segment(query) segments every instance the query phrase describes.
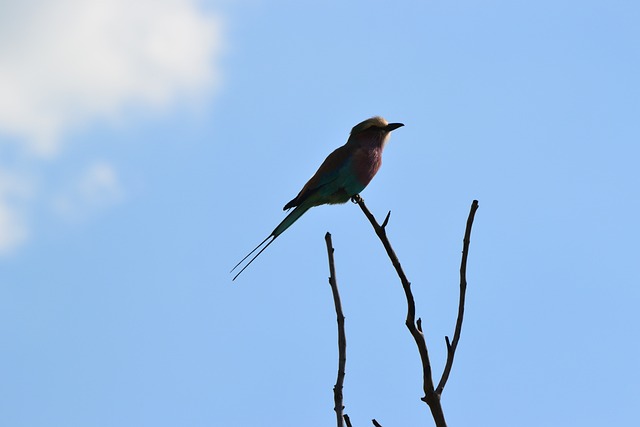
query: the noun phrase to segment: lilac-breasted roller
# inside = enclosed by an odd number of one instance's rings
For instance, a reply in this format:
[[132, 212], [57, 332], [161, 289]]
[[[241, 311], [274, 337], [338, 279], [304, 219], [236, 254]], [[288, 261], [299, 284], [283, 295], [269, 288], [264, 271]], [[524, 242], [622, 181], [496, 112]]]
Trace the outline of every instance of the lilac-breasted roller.
[[340, 204], [345, 203], [358, 194], [368, 185], [381, 166], [383, 149], [389, 137], [390, 132], [404, 125], [400, 123], [388, 123], [384, 118], [376, 116], [368, 119], [354, 126], [346, 143], [331, 153], [294, 199], [289, 202], [284, 206], [283, 210], [294, 208], [274, 230], [270, 235], [248, 254], [231, 270], [232, 272], [261, 247], [260, 251], [233, 277], [233, 281], [281, 234], [312, 207], [327, 204]]

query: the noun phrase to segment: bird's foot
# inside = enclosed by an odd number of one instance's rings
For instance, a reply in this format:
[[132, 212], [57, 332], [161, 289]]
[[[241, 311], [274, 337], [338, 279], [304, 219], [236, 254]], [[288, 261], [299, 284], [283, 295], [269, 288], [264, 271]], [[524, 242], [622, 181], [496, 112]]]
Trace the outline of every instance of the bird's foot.
[[351, 199], [352, 203], [357, 204], [361, 202], [363, 200], [359, 194], [357, 194], [351, 197]]

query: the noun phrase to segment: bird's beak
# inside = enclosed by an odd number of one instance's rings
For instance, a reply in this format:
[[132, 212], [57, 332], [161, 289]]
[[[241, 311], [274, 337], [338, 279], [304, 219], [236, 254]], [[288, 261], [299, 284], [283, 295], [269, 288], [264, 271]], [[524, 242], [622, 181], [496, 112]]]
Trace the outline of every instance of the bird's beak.
[[385, 128], [386, 132], [390, 132], [400, 127], [404, 126], [404, 124], [402, 123], [389, 123]]

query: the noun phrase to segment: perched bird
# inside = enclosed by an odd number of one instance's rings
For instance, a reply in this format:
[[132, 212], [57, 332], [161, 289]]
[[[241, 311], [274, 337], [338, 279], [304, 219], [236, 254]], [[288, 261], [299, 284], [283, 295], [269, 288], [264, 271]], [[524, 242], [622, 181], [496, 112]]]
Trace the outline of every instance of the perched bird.
[[376, 116], [368, 119], [354, 126], [346, 143], [331, 153], [325, 160], [311, 179], [307, 182], [298, 195], [284, 206], [283, 210], [294, 208], [274, 230], [270, 235], [240, 261], [231, 271], [232, 272], [261, 247], [260, 251], [233, 277], [233, 281], [281, 234], [312, 207], [327, 204], [340, 204], [345, 203], [358, 194], [367, 186], [380, 168], [382, 161], [382, 153], [391, 131], [403, 126], [403, 123], [388, 123], [384, 118]]

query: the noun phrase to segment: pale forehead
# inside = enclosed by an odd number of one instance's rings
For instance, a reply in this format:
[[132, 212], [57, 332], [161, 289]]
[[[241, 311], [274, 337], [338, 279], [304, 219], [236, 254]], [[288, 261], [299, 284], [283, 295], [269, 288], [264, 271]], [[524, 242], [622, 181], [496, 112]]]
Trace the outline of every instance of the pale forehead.
[[375, 116], [364, 121], [360, 123], [353, 127], [351, 133], [357, 133], [365, 130], [373, 126], [378, 127], [384, 127], [388, 125], [388, 122], [383, 118], [379, 116]]

